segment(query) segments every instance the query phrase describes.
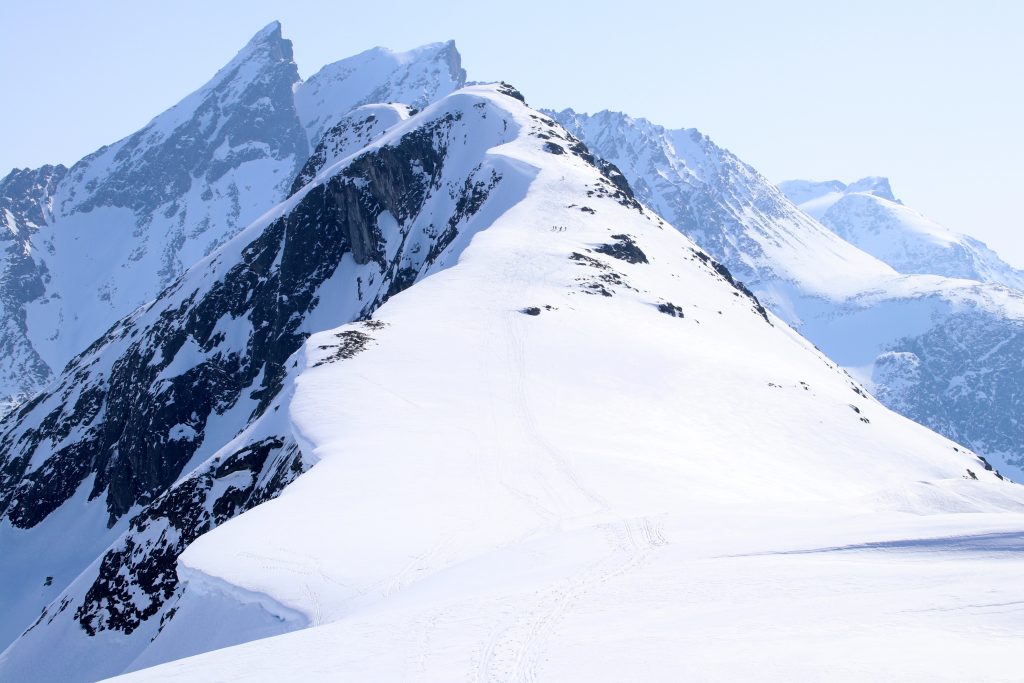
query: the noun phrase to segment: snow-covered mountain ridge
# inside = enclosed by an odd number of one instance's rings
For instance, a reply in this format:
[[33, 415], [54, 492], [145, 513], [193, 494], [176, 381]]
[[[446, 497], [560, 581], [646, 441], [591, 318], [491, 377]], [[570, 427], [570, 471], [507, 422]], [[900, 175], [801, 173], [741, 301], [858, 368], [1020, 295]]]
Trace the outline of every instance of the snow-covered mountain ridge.
[[[761, 174], [695, 130], [671, 131], [645, 120], [607, 111], [589, 115], [568, 110], [552, 114], [596, 153], [616, 163], [644, 201], [736, 273], [755, 291], [762, 302], [869, 386], [884, 402], [918, 421], [983, 453], [1018, 479], [1024, 478], [1024, 426], [1016, 418], [1024, 408], [1024, 376], [1020, 364], [1024, 330], [1024, 294], [996, 283], [933, 275], [903, 274], [834, 233], [792, 203]], [[895, 211], [910, 211], [895, 201], [887, 179], [869, 177], [850, 186], [846, 199], [884, 205]], [[808, 205], [843, 192], [839, 182], [818, 184], [794, 183], [785, 188]]]
[[588, 116], [569, 109], [550, 113], [601, 156], [617, 164], [634, 187], [639, 198], [727, 265], [742, 280], [749, 283], [771, 280], [802, 282], [812, 296], [838, 298], [863, 289], [865, 282], [895, 274], [891, 268], [849, 245], [797, 210], [755, 170], [693, 128], [672, 131], [643, 120], [608, 111]]
[[[268, 210], [77, 354], [49, 388], [0, 422], [0, 622], [2, 679], [87, 680], [179, 660], [136, 675], [143, 680], [330, 679], [496, 680], [750, 677], [861, 679], [882, 670], [910, 679], [938, 671], [952, 679], [995, 678], [1014, 664], [989, 635], [1021, 636], [1018, 623], [976, 605], [1024, 603], [1014, 545], [1024, 527], [1024, 495], [982, 458], [883, 407], [832, 361], [766, 310], [734, 275], [662, 218], [624, 174], [506, 84], [480, 85], [439, 95], [435, 103], [367, 102], [326, 92], [374, 79], [405, 87], [382, 63], [409, 69], [413, 84], [451, 83], [453, 49], [439, 43], [411, 62], [385, 50], [371, 50], [317, 92], [332, 119]], [[810, 303], [841, 296], [871, 316], [894, 298], [969, 309], [1014, 309], [1020, 302], [1005, 288], [900, 275], [813, 222], [740, 162], [709, 158], [691, 176], [705, 206], [690, 215], [709, 233], [720, 223], [740, 267], [753, 275], [791, 251], [773, 272], [776, 302], [788, 293], [812, 322]], [[813, 262], [803, 243], [821, 246], [849, 277], [832, 281], [819, 269], [814, 290], [781, 289]], [[46, 216], [50, 169], [17, 181], [34, 190], [18, 205], [21, 224]], [[710, 170], [736, 188], [723, 203], [699, 183]], [[693, 134], [692, 159], [717, 149]], [[849, 661], [851, 624], [864, 657]], [[750, 236], [728, 219], [755, 216]], [[814, 641], [812, 657], [785, 645]], [[905, 566], [924, 562], [930, 582]], [[274, 24], [256, 38], [280, 36]], [[884, 291], [860, 286], [885, 280]]]

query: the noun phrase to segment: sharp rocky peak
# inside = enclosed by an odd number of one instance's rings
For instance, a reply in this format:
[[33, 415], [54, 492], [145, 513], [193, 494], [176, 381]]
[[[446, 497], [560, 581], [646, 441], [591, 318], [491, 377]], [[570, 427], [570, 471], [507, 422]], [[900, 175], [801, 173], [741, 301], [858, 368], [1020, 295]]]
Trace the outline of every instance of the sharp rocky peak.
[[870, 194], [893, 202], [902, 203], [894, 196], [889, 179], [885, 177], [873, 176], [869, 176], [856, 181], [852, 183], [845, 188], [845, 192], [849, 194], [856, 193], [861, 193]]
[[254, 55], [267, 55], [277, 59], [289, 61], [293, 60], [292, 45], [290, 40], [283, 38], [281, 22], [273, 21], [256, 33], [237, 55], [236, 60], [240, 57], [244, 58]]
[[798, 179], [782, 181], [778, 184], [778, 188], [797, 205], [805, 204], [814, 200], [831, 196], [833, 201], [841, 195], [858, 194], [867, 194], [900, 204], [903, 202], [894, 196], [889, 178], [878, 176], [868, 176], [847, 184], [837, 180], [817, 181]]

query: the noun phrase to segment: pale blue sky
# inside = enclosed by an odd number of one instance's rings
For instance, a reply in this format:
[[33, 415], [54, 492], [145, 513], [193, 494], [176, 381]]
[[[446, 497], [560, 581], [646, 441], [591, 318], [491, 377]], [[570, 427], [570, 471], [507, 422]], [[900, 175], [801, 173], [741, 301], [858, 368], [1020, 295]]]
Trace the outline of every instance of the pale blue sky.
[[4, 0], [0, 9], [0, 93], [0, 170], [58, 162], [69, 164], [98, 147], [129, 134], [208, 79], [264, 24], [280, 18], [303, 77], [329, 62], [377, 45], [401, 49], [454, 37], [471, 80], [505, 79], [522, 89], [531, 105], [592, 111], [607, 108], [625, 111], [673, 127], [697, 127], [776, 181], [792, 177], [852, 180], [865, 175], [889, 175], [897, 196], [947, 226], [983, 239], [1016, 265], [1024, 267], [1024, 221], [1018, 208], [1024, 150], [1024, 4], [1013, 0], [964, 2], [860, 0], [856, 2], [646, 2], [639, 0], [576, 2], [318, 2], [261, 0], [154, 3], [123, 0], [46, 3]]

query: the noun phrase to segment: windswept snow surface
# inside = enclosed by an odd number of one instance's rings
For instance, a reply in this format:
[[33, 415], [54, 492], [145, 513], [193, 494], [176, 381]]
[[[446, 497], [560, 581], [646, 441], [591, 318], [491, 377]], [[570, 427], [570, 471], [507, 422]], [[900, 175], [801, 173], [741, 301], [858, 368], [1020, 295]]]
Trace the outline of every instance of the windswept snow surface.
[[[1024, 496], [1019, 486], [996, 478], [975, 455], [876, 403], [857, 383], [734, 285], [685, 237], [611, 185], [557, 127], [494, 89], [480, 86], [452, 95], [501, 107], [520, 132], [487, 154], [506, 174], [497, 191], [528, 187], [523, 197], [475, 235], [456, 263], [389, 300], [371, 320], [313, 334], [301, 351], [288, 415], [295, 438], [318, 463], [277, 497], [201, 537], [180, 557], [180, 576], [241, 605], [258, 602], [292, 632], [136, 672], [121, 681], [318, 680], [554, 681], [565, 680], [1011, 680], [1019, 677], [1016, 652], [1024, 631]], [[171, 620], [165, 633], [177, 643], [190, 635]], [[180, 608], [198, 610], [196, 593], [186, 589]], [[357, 352], [338, 353], [356, 332], [362, 337]]]

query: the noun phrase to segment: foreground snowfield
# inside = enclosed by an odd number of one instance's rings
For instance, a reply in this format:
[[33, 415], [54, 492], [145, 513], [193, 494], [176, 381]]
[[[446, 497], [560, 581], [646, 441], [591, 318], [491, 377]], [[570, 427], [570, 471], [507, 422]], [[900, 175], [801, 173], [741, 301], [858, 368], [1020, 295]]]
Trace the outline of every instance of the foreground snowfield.
[[277, 497], [196, 540], [178, 561], [187, 591], [156, 645], [195, 651], [214, 604], [221, 627], [281, 634], [143, 670], [116, 680], [496, 680], [1014, 680], [1020, 677], [1016, 653], [1024, 628], [1024, 495], [1020, 486], [999, 480], [972, 454], [878, 404], [834, 364], [725, 280], [679, 232], [627, 201], [583, 158], [544, 151], [553, 130], [537, 115], [491, 87], [475, 87], [451, 96], [418, 116], [488, 102], [520, 127], [514, 141], [489, 150], [490, 163], [507, 174], [498, 190], [526, 195], [475, 236], [456, 264], [391, 299], [368, 321], [313, 334], [296, 360], [295, 391], [288, 413], [294, 438], [317, 464]]
[[[662, 517], [645, 527], [642, 520], [551, 534], [429, 575], [398, 594], [354, 610], [337, 622], [179, 661], [118, 679], [135, 681], [424, 680], [951, 680], [1011, 681], [1020, 679], [1016, 655], [1021, 634], [1020, 536], [1017, 532], [958, 536], [1001, 527], [995, 520], [981, 518], [959, 528], [945, 519], [900, 527], [897, 519], [846, 520], [845, 538], [878, 537], [877, 523], [889, 522], [890, 535], [947, 532], [955, 535], [930, 542], [896, 541], [889, 547], [838, 549], [814, 545], [833, 542], [839, 521], [822, 516], [809, 524], [796, 515], [739, 515]], [[445, 560], [443, 548], [435, 558], [409, 557], [410, 574], [429, 573], [431, 563]], [[771, 554], [788, 546], [807, 544], [805, 554]], [[782, 537], [772, 545], [765, 537], [767, 523]], [[750, 556], [735, 552], [759, 549], [769, 554]]]

